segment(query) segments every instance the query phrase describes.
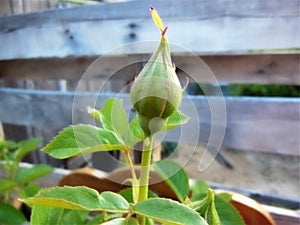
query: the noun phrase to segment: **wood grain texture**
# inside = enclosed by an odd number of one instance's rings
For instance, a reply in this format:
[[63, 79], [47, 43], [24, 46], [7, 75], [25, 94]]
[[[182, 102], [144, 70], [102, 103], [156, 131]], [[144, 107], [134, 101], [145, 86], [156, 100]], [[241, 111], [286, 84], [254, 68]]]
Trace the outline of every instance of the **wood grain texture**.
[[50, 8], [54, 8], [57, 4], [58, 3], [54, 0], [34, 0], [28, 1], [10, 0], [1, 0], [0, 15], [1, 16], [5, 16], [15, 14], [19, 14], [32, 12], [36, 11], [43, 10]]
[[263, 2], [256, 0], [249, 2], [244, 2], [233, 0], [226, 1], [214, 0], [209, 1], [205, 0], [200, 1], [194, 0], [187, 1], [169, 0], [158, 2], [132, 1], [109, 4], [111, 3], [100, 3], [99, 5], [76, 7], [69, 9], [50, 10], [42, 12], [37, 12], [24, 15], [19, 15], [8, 18], [2, 18], [3, 22], [0, 27], [0, 31], [7, 31], [12, 29], [25, 28], [29, 26], [35, 26], [43, 24], [50, 21], [58, 21], [71, 22], [83, 20], [116, 20], [141, 18], [148, 19], [149, 17], [148, 11], [150, 6], [155, 6], [159, 11], [160, 17], [171, 18], [203, 18], [201, 19], [213, 18], [222, 16], [245, 17], [251, 16], [256, 17], [261, 17], [268, 16], [273, 17], [280, 16], [285, 17], [298, 16], [298, 10], [299, 2], [296, 0], [292, 0], [285, 2], [271, 0], [267, 0]]
[[[109, 4], [105, 3], [94, 6], [77, 7], [68, 9], [51, 10], [43, 12], [5, 17], [0, 17], [0, 43], [6, 47], [0, 50], [0, 60], [53, 57], [82, 56], [93, 56], [102, 55], [121, 45], [143, 41], [156, 41], [160, 38], [151, 20], [148, 10], [150, 2], [138, 1], [125, 2]], [[296, 0], [285, 2], [279, 2], [275, 0], [243, 2], [235, 0], [223, 2], [218, 0], [210, 1], [168, 1], [155, 2], [156, 7], [169, 28], [168, 36], [172, 43], [192, 52], [204, 54], [226, 54], [256, 52], [290, 51], [299, 52], [300, 45], [299, 36], [299, 14], [297, 10], [300, 3]], [[146, 48], [127, 48], [125, 54], [138, 54], [149, 53], [152, 49]], [[172, 51], [183, 52], [183, 48]]]
[[0, 140], [6, 139], [5, 138], [3, 128], [1, 121], [0, 123]]
[[[185, 81], [186, 73], [190, 76], [191, 81], [206, 83], [212, 82], [211, 75], [215, 76], [218, 82], [237, 83], [257, 83], [300, 84], [300, 71], [299, 67], [300, 59], [300, 54], [281, 54], [253, 55], [236, 55], [224, 56], [220, 55], [212, 56], [205, 56], [172, 54], [172, 59], [176, 66], [180, 69], [177, 73], [182, 80]], [[10, 60], [0, 61], [0, 78], [5, 80], [22, 79], [28, 79], [39, 80], [48, 79], [52, 80], [56, 79], [78, 80], [82, 78], [84, 74], [88, 74], [87, 79], [109, 79], [121, 81], [125, 84], [131, 82], [141, 69], [143, 64], [151, 56], [147, 55], [129, 55], [127, 56], [121, 55], [97, 57], [81, 57], [77, 58], [71, 57], [62, 59], [56, 58], [38, 59]]]
[[263, 207], [271, 214], [273, 218], [276, 222], [276, 225], [298, 225], [300, 221], [300, 214], [295, 211], [277, 207], [264, 205]]
[[[299, 99], [285, 98], [258, 98], [236, 97], [225, 97], [224, 99], [216, 97], [185, 96], [182, 103], [181, 110], [187, 114], [190, 118], [189, 122], [180, 129], [175, 129], [168, 133], [165, 139], [171, 141], [180, 141], [181, 143], [207, 145], [210, 143], [218, 145], [225, 136], [222, 146], [236, 149], [293, 155], [300, 156], [299, 144], [300, 129], [299, 124], [300, 118], [300, 103]], [[46, 91], [38, 91], [7, 89], [0, 89], [0, 95], [1, 100], [0, 105], [0, 121], [8, 123], [27, 125], [31, 125], [36, 127], [49, 129], [53, 127], [61, 129], [73, 123], [96, 123], [91, 118], [86, 111], [87, 106], [99, 108], [108, 97], [117, 96], [123, 100], [125, 109], [128, 113], [131, 108], [131, 106], [128, 94], [106, 93], [99, 94], [95, 93], [78, 93], [68, 92]]]

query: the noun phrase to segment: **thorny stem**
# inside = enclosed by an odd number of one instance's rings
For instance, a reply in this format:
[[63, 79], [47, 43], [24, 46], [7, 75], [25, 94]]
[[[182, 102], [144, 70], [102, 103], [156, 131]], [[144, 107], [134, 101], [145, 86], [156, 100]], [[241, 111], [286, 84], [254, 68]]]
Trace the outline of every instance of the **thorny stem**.
[[[139, 191], [138, 202], [140, 202], [145, 200], [148, 198], [149, 178], [150, 170], [151, 158], [153, 142], [154, 138], [153, 135], [150, 135], [145, 141], [144, 139], [142, 157], [141, 166]], [[139, 224], [144, 225], [146, 220], [147, 219], [143, 216], [139, 216], [138, 218]]]

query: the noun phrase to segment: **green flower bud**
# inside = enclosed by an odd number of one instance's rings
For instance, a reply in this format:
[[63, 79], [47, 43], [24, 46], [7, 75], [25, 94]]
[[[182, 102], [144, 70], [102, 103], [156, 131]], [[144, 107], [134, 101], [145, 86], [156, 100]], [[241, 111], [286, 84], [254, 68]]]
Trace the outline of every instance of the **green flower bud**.
[[[165, 35], [167, 30], [166, 28], [162, 30], [162, 36], [159, 44], [150, 59], [137, 77], [132, 86], [130, 93], [131, 101], [138, 114], [140, 124], [146, 134], [149, 135], [159, 130], [163, 127], [164, 120], [177, 110], [180, 105], [182, 98], [182, 89], [171, 60], [169, 44]], [[156, 119], [151, 123], [151, 120], [155, 118]]]

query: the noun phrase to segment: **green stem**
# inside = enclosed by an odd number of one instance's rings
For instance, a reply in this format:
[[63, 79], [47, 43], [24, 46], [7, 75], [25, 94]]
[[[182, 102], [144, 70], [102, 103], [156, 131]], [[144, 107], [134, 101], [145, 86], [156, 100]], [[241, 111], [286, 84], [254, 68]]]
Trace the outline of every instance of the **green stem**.
[[[6, 162], [5, 169], [7, 174], [7, 179], [13, 183], [15, 181], [15, 177], [17, 172], [18, 166], [19, 166], [17, 162], [11, 161], [11, 160], [6, 158]], [[4, 202], [10, 204], [12, 204], [13, 199], [12, 198], [12, 194], [14, 189], [10, 189], [5, 192], [4, 193]]]
[[139, 182], [137, 178], [134, 165], [131, 158], [130, 153], [129, 151], [125, 151], [125, 156], [129, 165], [131, 173], [132, 179], [131, 184], [132, 182], [132, 191], [133, 199], [134, 203], [137, 203], [138, 199], [139, 187]]
[[[140, 182], [139, 188], [140, 188], [139, 192], [138, 201], [139, 202], [146, 200], [148, 197], [149, 176], [150, 172], [151, 158], [153, 142], [154, 138], [152, 134], [148, 139], [144, 140], [143, 146], [142, 159], [141, 163]], [[138, 216], [139, 224], [144, 225], [145, 223], [146, 218], [142, 216], [140, 216], [139, 218]]]
[[132, 178], [135, 180], [137, 180], [136, 174], [135, 172], [134, 165], [131, 158], [129, 151], [126, 151], [125, 153], [125, 157], [129, 165], [131, 173]]

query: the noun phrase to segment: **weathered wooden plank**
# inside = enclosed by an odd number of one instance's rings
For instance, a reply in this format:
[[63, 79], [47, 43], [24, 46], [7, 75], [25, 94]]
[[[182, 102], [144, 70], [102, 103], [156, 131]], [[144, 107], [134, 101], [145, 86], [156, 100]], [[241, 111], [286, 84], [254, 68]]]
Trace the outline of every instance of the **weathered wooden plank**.
[[242, 2], [234, 0], [225, 1], [216, 0], [206, 1], [208, 0], [199, 1], [195, 0], [183, 1], [177, 1], [166, 0], [159, 2], [153, 2], [135, 1], [121, 2], [112, 4], [108, 3], [100, 3], [99, 5], [87, 6], [83, 6], [79, 8], [52, 10], [42, 12], [37, 12], [25, 15], [3, 18], [3, 22], [0, 27], [0, 31], [6, 31], [13, 30], [30, 26], [37, 26], [52, 21], [57, 21], [72, 22], [82, 20], [116, 20], [142, 18], [147, 19], [149, 18], [148, 11], [149, 7], [153, 6], [157, 8], [161, 16], [167, 18], [204, 18], [202, 19], [215, 18], [221, 16], [248, 17], [247, 16], [259, 17], [268, 16], [273, 17], [280, 16], [285, 17], [294, 16], [298, 16], [298, 0], [292, 0], [285, 3], [272, 0], [263, 1], [255, 0], [251, 2]]
[[0, 140], [4, 139], [5, 138], [2, 124], [0, 121]]
[[32, 12], [40, 10], [44, 10], [55, 6], [58, 3], [54, 0], [36, 0], [24, 1], [16, 0], [1, 0], [0, 15], [1, 16], [5, 16], [13, 14], [17, 14], [24, 13]]
[[[233, 145], [240, 146], [244, 146], [244, 150], [259, 149], [265, 149], [269, 152], [275, 153], [280, 152], [288, 154], [292, 150], [287, 148], [293, 148], [293, 152], [299, 155], [300, 151], [299, 147], [300, 145], [300, 126], [299, 122], [300, 118], [300, 99], [261, 98], [246, 98], [226, 98], [227, 110], [227, 123], [230, 124], [230, 130], [226, 134], [224, 141], [224, 145], [230, 148], [237, 148]], [[290, 101], [293, 101], [295, 108], [289, 106]], [[234, 133], [230, 134], [232, 130]], [[237, 132], [240, 135], [236, 135]]]
[[[149, 2], [139, 1], [131, 1], [126, 3], [102, 4], [95, 6], [78, 7], [70, 9], [56, 10], [50, 10], [46, 12], [0, 18], [0, 42], [4, 47], [0, 52], [0, 59], [52, 57], [81, 56], [95, 56], [104, 54], [119, 46], [140, 41], [151, 41], [159, 39], [148, 12]], [[249, 2], [247, 3], [235, 0], [227, 2], [215, 0], [211, 1], [168, 1], [154, 2], [169, 28], [168, 35], [172, 43], [181, 47], [175, 48], [173, 52], [181, 52], [189, 50], [196, 53], [209, 54], [228, 54], [260, 51], [271, 52], [275, 50], [285, 51], [292, 50], [298, 52], [300, 47], [299, 38], [299, 15], [297, 10], [298, 0], [292, 0], [285, 4], [274, 0]], [[142, 48], [129, 47], [124, 49], [126, 54], [147, 53], [151, 52], [153, 48], [146, 45]]]
[[[213, 145], [227, 147], [244, 150], [251, 150], [284, 154], [295, 155], [299, 156], [300, 116], [300, 100], [296, 98], [256, 98], [234, 97], [225, 97], [224, 99], [216, 97], [185, 96], [183, 100], [181, 110], [185, 112], [190, 118], [189, 123], [180, 129], [176, 129], [170, 132], [165, 138], [171, 141], [178, 141], [189, 144]], [[49, 91], [37, 91], [6, 89], [1, 89], [0, 92], [0, 121], [10, 123], [29, 125], [35, 126], [41, 128], [46, 128], [55, 127], [59, 129], [74, 123], [84, 122], [89, 123], [95, 122], [86, 112], [86, 106], [96, 107], [100, 107], [108, 97], [117, 96], [124, 100], [124, 107], [128, 113], [131, 107], [128, 94], [106, 93], [99, 94], [95, 93], [80, 93]], [[210, 121], [214, 118], [214, 122]], [[224, 136], [224, 142], [222, 142]]]
[[[272, 83], [295, 84], [300, 84], [300, 72], [299, 68], [300, 58], [299, 54], [268, 55], [267, 55], [263, 54], [264, 55], [247, 55], [215, 56], [201, 56], [201, 59], [205, 62], [219, 82], [232, 83]], [[178, 68], [188, 72], [194, 78], [196, 82], [211, 82], [208, 74], [204, 75], [201, 72], [204, 66], [200, 64], [198, 60], [194, 57], [178, 56], [174, 56], [173, 60]]]
[[298, 212], [297, 211], [280, 208], [272, 206], [264, 205], [263, 207], [269, 212], [275, 221], [276, 223], [276, 225], [299, 225], [300, 221], [300, 216]]
[[[208, 83], [212, 81], [204, 62], [209, 67], [216, 78], [219, 82], [238, 83], [271, 83], [294, 84], [300, 85], [300, 72], [299, 70], [300, 54], [281, 54], [257, 55], [205, 56], [183, 55], [174, 54], [172, 58], [177, 67], [186, 72], [197, 82]], [[120, 55], [118, 56], [105, 56], [99, 58], [93, 57], [68, 58], [60, 59], [56, 58], [21, 60], [10, 60], [0, 61], [0, 78], [8, 80], [17, 79], [32, 79], [36, 80], [49, 79], [58, 79], [77, 80], [81, 79], [86, 70], [91, 66], [88, 72], [88, 79], [98, 78], [107, 79], [113, 75], [116, 79], [121, 80], [125, 83], [131, 82], [141, 68], [141, 64], [149, 59], [150, 55]], [[178, 71], [178, 75], [184, 80], [186, 75]], [[203, 75], [203, 69], [206, 73]], [[124, 68], [126, 65], [126, 72]]]

